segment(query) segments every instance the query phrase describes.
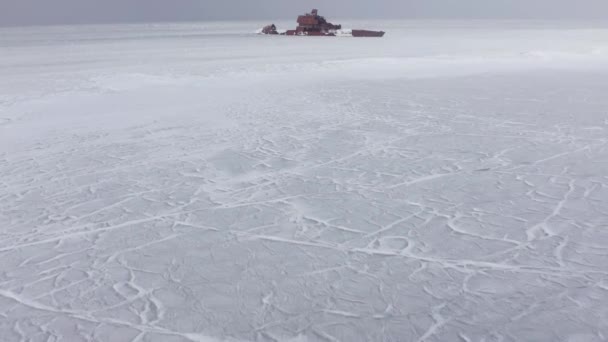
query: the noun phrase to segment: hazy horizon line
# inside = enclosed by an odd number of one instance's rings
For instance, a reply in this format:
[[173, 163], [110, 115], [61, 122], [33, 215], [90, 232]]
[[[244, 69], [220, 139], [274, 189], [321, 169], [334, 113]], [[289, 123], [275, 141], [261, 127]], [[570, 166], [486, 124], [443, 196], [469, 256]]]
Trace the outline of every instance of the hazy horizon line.
[[[114, 25], [124, 25], [186, 23], [217, 22], [275, 22], [296, 21], [295, 17], [289, 18], [286, 17], [282, 18], [208, 18], [194, 19], [140, 20], [104, 20], [88, 22], [59, 22], [37, 23], [0, 23], [0, 28], [37, 27], [81, 26]], [[367, 17], [353, 16], [345, 17], [335, 16], [327, 19], [336, 22], [342, 20], [351, 20], [406, 21], [429, 21], [450, 22], [483, 21], [506, 22], [514, 21], [527, 22], [553, 22], [576, 23], [585, 23], [592, 24], [603, 23], [608, 25], [608, 22], [599, 18], [568, 18], [504, 17], [471, 17], [467, 18], [457, 17], [438, 16], [418, 17]]]

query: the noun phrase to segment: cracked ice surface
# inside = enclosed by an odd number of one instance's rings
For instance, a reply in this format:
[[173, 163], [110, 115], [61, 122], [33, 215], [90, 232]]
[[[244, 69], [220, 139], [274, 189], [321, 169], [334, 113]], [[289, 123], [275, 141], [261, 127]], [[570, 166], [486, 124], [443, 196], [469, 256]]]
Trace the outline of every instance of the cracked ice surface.
[[0, 340], [9, 341], [601, 341], [608, 338], [608, 103], [607, 30], [485, 28], [461, 26], [434, 29], [385, 23], [394, 33], [383, 40], [301, 40], [240, 34], [250, 24], [234, 23], [201, 27], [195, 24], [4, 30], [0, 38], [0, 232]]

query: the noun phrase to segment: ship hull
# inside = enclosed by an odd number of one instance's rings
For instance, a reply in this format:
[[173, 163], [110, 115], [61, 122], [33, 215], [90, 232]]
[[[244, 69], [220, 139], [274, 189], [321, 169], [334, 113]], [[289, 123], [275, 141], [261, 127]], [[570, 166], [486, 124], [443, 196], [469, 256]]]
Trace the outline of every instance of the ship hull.
[[[346, 36], [350, 35], [353, 37], [384, 37], [385, 32], [381, 31], [359, 30], [353, 30], [349, 33], [343, 31], [341, 25], [335, 25], [329, 22], [322, 16], [318, 15], [318, 10], [314, 9], [311, 12], [304, 15], [299, 16], [297, 20], [298, 26], [295, 30], [289, 30], [280, 34], [290, 36], [316, 36], [325, 37]], [[279, 34], [274, 24], [272, 24], [263, 28], [260, 33], [265, 34]]]
[[355, 37], [383, 37], [385, 33], [386, 32], [380, 31], [358, 30], [352, 30], [352, 36]]
[[[337, 33], [331, 32], [305, 31], [293, 30], [288, 30], [282, 35], [293, 36], [316, 36], [331, 37], [335, 37]], [[351, 36], [356, 37], [383, 37], [386, 33], [382, 31], [358, 30], [352, 30]]]

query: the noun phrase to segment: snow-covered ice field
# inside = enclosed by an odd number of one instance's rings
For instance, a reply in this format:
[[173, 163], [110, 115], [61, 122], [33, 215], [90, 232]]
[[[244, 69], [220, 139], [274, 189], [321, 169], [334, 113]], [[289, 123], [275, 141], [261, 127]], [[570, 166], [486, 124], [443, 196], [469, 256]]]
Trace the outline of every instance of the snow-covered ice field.
[[252, 34], [265, 23], [209, 23], [0, 29], [0, 341], [517, 341], [604, 341], [608, 339], [608, 29], [579, 24], [500, 22], [405, 22], [357, 22], [357, 27], [388, 31], [384, 39], [271, 37]]

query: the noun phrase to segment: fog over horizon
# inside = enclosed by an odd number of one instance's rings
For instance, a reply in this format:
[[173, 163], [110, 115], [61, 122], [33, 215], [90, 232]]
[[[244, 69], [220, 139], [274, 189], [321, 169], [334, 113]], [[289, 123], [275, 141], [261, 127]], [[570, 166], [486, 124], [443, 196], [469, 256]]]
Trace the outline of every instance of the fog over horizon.
[[118, 23], [173, 21], [287, 19], [315, 7], [328, 16], [346, 18], [397, 19], [519, 19], [608, 20], [608, 0], [496, 0], [492, 1], [480, 0], [465, 0], [461, 1], [443, 0], [379, 0], [374, 2], [357, 0], [335, 0], [330, 2], [318, 0], [302, 1], [264, 0], [259, 1], [241, 0], [225, 0], [221, 2], [208, 0], [178, 0], [169, 2], [164, 0], [55, 0], [51, 1], [37, 0], [0, 0], [0, 26], [71, 24]]

